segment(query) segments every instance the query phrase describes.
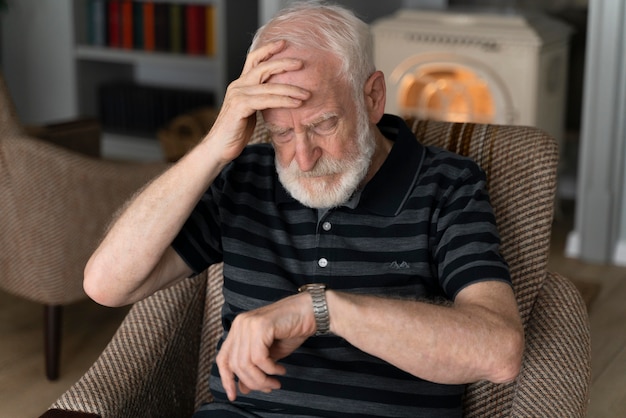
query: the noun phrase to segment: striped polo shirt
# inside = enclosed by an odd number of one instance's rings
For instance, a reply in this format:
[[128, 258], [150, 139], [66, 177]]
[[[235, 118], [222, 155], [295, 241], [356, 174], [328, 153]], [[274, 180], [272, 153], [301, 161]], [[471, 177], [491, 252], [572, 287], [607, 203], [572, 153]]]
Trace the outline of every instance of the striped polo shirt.
[[[379, 124], [380, 131], [394, 143], [389, 155], [377, 173], [349, 204], [321, 212], [304, 206], [291, 197], [282, 186], [276, 173], [274, 148], [268, 144], [251, 145], [221, 173], [199, 202], [172, 245], [195, 272], [201, 272], [213, 263], [224, 261], [224, 291], [223, 324], [226, 337], [234, 317], [240, 312], [257, 308], [297, 293], [297, 288], [306, 283], [325, 283], [334, 290], [391, 297], [452, 300], [467, 285], [485, 280], [510, 281], [508, 268], [499, 251], [499, 238], [485, 186], [485, 175], [473, 161], [450, 152], [420, 144], [401, 118], [385, 115]], [[279, 361], [287, 368], [287, 375], [279, 377], [281, 389], [268, 394], [256, 392], [239, 396], [233, 404], [228, 403], [215, 365], [210, 376], [210, 387], [216, 401], [206, 409], [240, 411], [241, 416], [282, 417], [316, 416], [323, 417], [460, 417], [464, 385], [443, 385], [424, 381], [357, 349], [341, 338], [332, 336], [310, 337], [295, 353]]]

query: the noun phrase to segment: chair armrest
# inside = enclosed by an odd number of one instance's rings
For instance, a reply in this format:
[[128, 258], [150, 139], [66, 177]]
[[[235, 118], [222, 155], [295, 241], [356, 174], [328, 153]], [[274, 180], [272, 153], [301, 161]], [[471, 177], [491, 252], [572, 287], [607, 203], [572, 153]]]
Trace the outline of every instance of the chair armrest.
[[[186, 280], [172, 287], [156, 293], [152, 296], [134, 305], [107, 347], [85, 375], [58, 399], [50, 408], [49, 414], [58, 414], [62, 412], [52, 410], [74, 411], [95, 414], [105, 418], [167, 416], [172, 417], [188, 417], [193, 414], [200, 338], [205, 299], [206, 273], [195, 278]], [[51, 417], [65, 415], [47, 415]]]
[[40, 418], [101, 418], [100, 415], [82, 412], [70, 411], [55, 409], [50, 409], [40, 416]]
[[533, 307], [526, 331], [526, 349], [521, 372], [517, 382], [512, 408], [511, 417], [550, 416], [585, 417], [588, 404], [591, 373], [591, 348], [589, 320], [585, 304], [580, 294], [571, 281], [555, 273], [549, 273]]

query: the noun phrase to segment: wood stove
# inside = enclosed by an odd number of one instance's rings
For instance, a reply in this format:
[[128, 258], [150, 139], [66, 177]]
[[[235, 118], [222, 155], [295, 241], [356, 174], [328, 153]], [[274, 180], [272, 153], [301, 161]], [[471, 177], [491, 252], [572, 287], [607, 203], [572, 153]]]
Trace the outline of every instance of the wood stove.
[[441, 11], [401, 10], [396, 14], [373, 23], [375, 56], [377, 67], [385, 73], [388, 97], [386, 111], [403, 116], [415, 116], [426, 119], [537, 126], [549, 132], [559, 140], [563, 138], [567, 75], [569, 26], [541, 14], [502, 13], [493, 11]]

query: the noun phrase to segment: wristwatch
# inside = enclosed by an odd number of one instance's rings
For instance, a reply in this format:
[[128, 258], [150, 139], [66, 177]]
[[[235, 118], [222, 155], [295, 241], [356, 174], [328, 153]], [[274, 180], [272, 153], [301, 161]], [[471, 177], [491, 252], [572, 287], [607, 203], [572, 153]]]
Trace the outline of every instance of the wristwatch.
[[329, 334], [330, 328], [330, 324], [329, 313], [325, 295], [326, 285], [319, 283], [315, 283], [313, 284], [307, 284], [302, 286], [297, 290], [300, 292], [306, 291], [310, 293], [313, 301], [313, 310], [317, 329], [315, 335], [317, 336]]

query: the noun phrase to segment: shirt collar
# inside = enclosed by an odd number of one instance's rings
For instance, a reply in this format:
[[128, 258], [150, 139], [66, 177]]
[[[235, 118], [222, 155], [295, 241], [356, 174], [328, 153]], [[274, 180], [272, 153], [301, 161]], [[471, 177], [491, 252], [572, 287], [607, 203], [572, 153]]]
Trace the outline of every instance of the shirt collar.
[[[358, 205], [359, 208], [384, 216], [394, 216], [398, 214], [408, 198], [420, 170], [424, 156], [424, 146], [418, 142], [404, 121], [396, 116], [385, 114], [377, 126], [386, 138], [391, 140], [395, 143], [383, 164], [375, 175], [366, 185], [362, 191]], [[295, 202], [279, 181], [275, 174], [275, 196], [277, 204]]]
[[395, 142], [387, 158], [376, 174], [366, 185], [361, 196], [360, 207], [383, 216], [395, 216], [399, 213], [410, 194], [416, 181], [421, 168], [425, 153], [423, 144], [419, 143], [405, 122], [399, 117], [385, 114], [377, 126], [384, 136]]

